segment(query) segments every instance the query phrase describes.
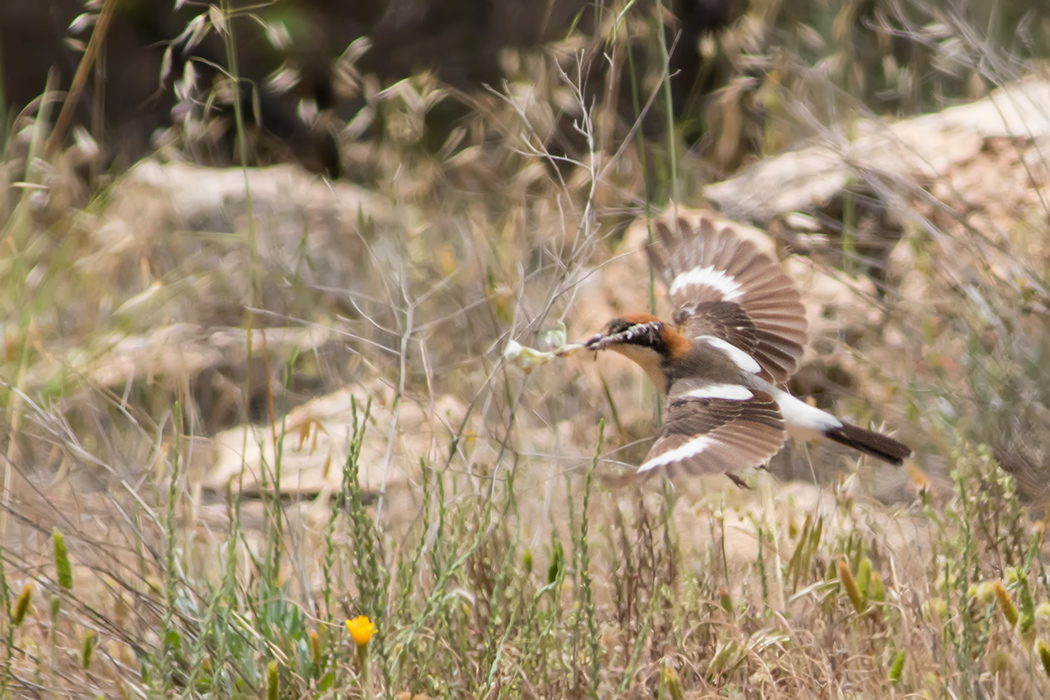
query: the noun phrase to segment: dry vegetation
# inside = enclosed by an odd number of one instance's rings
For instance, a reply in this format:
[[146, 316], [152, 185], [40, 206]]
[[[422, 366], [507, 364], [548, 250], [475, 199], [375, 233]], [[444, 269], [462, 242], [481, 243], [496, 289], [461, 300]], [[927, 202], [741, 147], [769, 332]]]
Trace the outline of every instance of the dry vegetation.
[[[932, 181], [857, 166], [845, 190], [786, 217], [763, 220], [806, 285], [814, 319], [814, 344], [794, 387], [857, 421], [884, 421], [917, 449], [913, 464], [894, 474], [821, 446], [792, 446], [745, 491], [723, 479], [609, 491], [602, 476], [644, 451], [657, 403], [641, 377], [605, 359], [550, 363], [527, 372], [501, 358], [508, 339], [535, 346], [562, 321], [581, 336], [622, 305], [658, 303], [636, 248], [653, 202], [699, 204], [699, 188], [757, 158], [804, 142], [825, 144], [845, 161], [861, 118], [944, 108], [1038, 69], [1047, 18], [1026, 14], [1028, 32], [1007, 32], [1009, 5], [971, 3], [969, 17], [934, 5], [850, 2], [832, 12], [817, 3], [796, 15], [773, 0], [758, 2], [706, 51], [727, 85], [704, 102], [703, 139], [685, 146], [697, 124], [674, 124], [664, 110], [664, 60], [634, 65], [630, 44], [667, 56], [654, 28], [659, 6], [598, 4], [599, 40], [572, 34], [557, 45], [505, 54], [506, 84], [469, 98], [473, 114], [434, 145], [426, 117], [448, 94], [427, 74], [386, 87], [354, 70], [349, 50], [339, 73], [367, 106], [336, 131], [348, 169], [362, 185], [323, 182], [292, 168], [210, 170], [180, 162], [209, 122], [203, 95], [157, 157], [127, 173], [90, 180], [91, 140], [44, 159], [50, 101], [13, 122], [4, 150], [0, 295], [4, 472], [0, 530], [0, 694], [13, 697], [297, 697], [1026, 698], [1050, 695], [1050, 593], [1042, 517], [1050, 440], [1047, 347], [1047, 134], [1038, 127], [1009, 139], [984, 139]], [[633, 106], [667, 125], [655, 138], [618, 117], [614, 92], [633, 88]], [[580, 86], [595, 56], [628, 80]], [[357, 648], [343, 621], [363, 614], [377, 626], [367, 645]], [[201, 23], [208, 32], [230, 29], [214, 9]]]

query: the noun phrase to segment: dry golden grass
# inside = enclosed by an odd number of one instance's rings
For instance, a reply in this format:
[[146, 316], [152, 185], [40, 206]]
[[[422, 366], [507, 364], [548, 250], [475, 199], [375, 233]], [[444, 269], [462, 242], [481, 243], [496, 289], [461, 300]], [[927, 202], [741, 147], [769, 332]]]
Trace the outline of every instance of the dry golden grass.
[[[722, 116], [694, 157], [672, 135], [644, 143], [614, 116], [579, 86], [582, 38], [508, 58], [513, 78], [505, 88], [474, 97], [474, 114], [437, 150], [424, 145], [422, 126], [443, 90], [429, 75], [384, 90], [360, 77], [369, 109], [343, 133], [345, 154], [369, 186], [323, 183], [289, 168], [216, 171], [175, 163], [145, 163], [90, 197], [75, 172], [82, 150], [41, 162], [47, 119], [17, 122], [8, 150], [0, 278], [4, 463], [0, 624], [3, 692], [14, 697], [662, 697], [681, 698], [1040, 697], [1050, 692], [1050, 600], [1040, 499], [1045, 497], [1046, 379], [1041, 359], [1046, 311], [1044, 155], [1037, 139], [984, 142], [970, 160], [910, 199], [874, 175], [844, 200], [813, 209], [849, 233], [884, 214], [896, 233], [872, 262], [848, 235], [796, 239], [790, 269], [806, 274], [819, 327], [799, 383], [844, 414], [887, 421], [917, 448], [913, 466], [892, 476], [821, 446], [790, 448], [772, 467], [779, 474], [822, 475], [814, 485], [757, 472], [750, 491], [716, 480], [608, 491], [601, 478], [615, 461], [631, 461], [654, 426], [655, 399], [638, 374], [583, 358], [524, 371], [501, 360], [508, 339], [532, 346], [561, 320], [581, 336], [611, 307], [649, 304], [652, 291], [624, 224], [646, 215], [644, 192], [669, 194], [746, 160], [744, 107], [764, 104], [766, 148], [805, 136], [833, 141], [834, 127], [851, 119], [865, 45], [851, 42], [851, 2], [823, 40], [834, 45], [820, 81], [802, 53], [763, 53], [756, 77], [718, 94], [708, 106]], [[218, 431], [246, 422], [267, 428], [260, 476], [223, 487], [206, 480]], [[725, 40], [723, 61], [742, 75], [775, 31], [779, 5], [759, 3]], [[340, 432], [340, 458], [326, 462], [325, 485], [298, 491], [284, 467], [308, 449], [311, 428]], [[611, 63], [626, 71], [625, 36], [644, 36], [650, 15], [602, 25]], [[288, 412], [343, 387], [363, 400], [323, 420]], [[575, 120], [582, 152], [551, 152], [553, 130]], [[363, 614], [377, 626], [367, 645], [357, 646], [343, 622]], [[660, 74], [640, 84], [640, 104], [659, 104]], [[904, 97], [928, 94], [884, 66]], [[945, 55], [977, 57], [982, 43], [968, 40]], [[362, 138], [367, 119], [386, 126], [374, 139]]]

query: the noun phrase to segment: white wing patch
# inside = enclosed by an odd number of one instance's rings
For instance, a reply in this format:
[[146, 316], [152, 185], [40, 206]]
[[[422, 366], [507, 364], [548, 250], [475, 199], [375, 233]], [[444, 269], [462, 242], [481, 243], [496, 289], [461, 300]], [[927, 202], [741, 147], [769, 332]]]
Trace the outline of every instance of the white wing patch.
[[710, 384], [690, 391], [682, 395], [683, 397], [703, 399], [720, 399], [736, 401], [746, 401], [751, 399], [754, 395], [751, 391], [742, 385], [732, 384]]
[[716, 441], [706, 435], [701, 435], [672, 450], [666, 452], [646, 462], [637, 469], [639, 473], [648, 471], [655, 468], [696, 456]]
[[761, 373], [762, 369], [758, 362], [747, 353], [733, 345], [719, 338], [712, 336], [701, 336], [697, 339], [706, 342], [722, 352], [726, 355], [743, 371], [755, 374]]
[[719, 291], [723, 296], [723, 301], [734, 301], [743, 296], [740, 284], [731, 276], [712, 266], [697, 267], [681, 273], [675, 277], [669, 289], [670, 294], [673, 298], [683, 287], [690, 285], [706, 285]]

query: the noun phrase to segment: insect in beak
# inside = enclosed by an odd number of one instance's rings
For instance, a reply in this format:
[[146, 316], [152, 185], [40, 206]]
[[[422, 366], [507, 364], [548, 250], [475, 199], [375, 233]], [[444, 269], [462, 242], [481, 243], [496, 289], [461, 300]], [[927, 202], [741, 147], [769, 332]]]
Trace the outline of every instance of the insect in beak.
[[583, 342], [583, 346], [587, 349], [596, 351], [603, 348], [598, 347], [601, 343], [605, 336], [604, 337], [601, 333], [597, 333], [589, 339]]

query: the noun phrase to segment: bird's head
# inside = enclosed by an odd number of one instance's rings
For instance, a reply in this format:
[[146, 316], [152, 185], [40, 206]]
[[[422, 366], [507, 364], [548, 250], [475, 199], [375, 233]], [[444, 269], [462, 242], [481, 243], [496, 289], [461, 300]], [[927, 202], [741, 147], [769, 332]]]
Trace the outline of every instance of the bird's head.
[[657, 317], [646, 314], [631, 314], [615, 318], [608, 322], [601, 332], [588, 339], [583, 345], [589, 350], [598, 350], [611, 349], [624, 354], [637, 350], [647, 349], [659, 353], [663, 348], [665, 326]]
[[609, 349], [626, 357], [642, 367], [661, 391], [666, 391], [667, 378], [662, 367], [662, 362], [688, 350], [690, 344], [688, 340], [674, 329], [654, 316], [647, 314], [629, 314], [612, 319], [601, 332], [584, 342], [584, 348], [595, 351]]

